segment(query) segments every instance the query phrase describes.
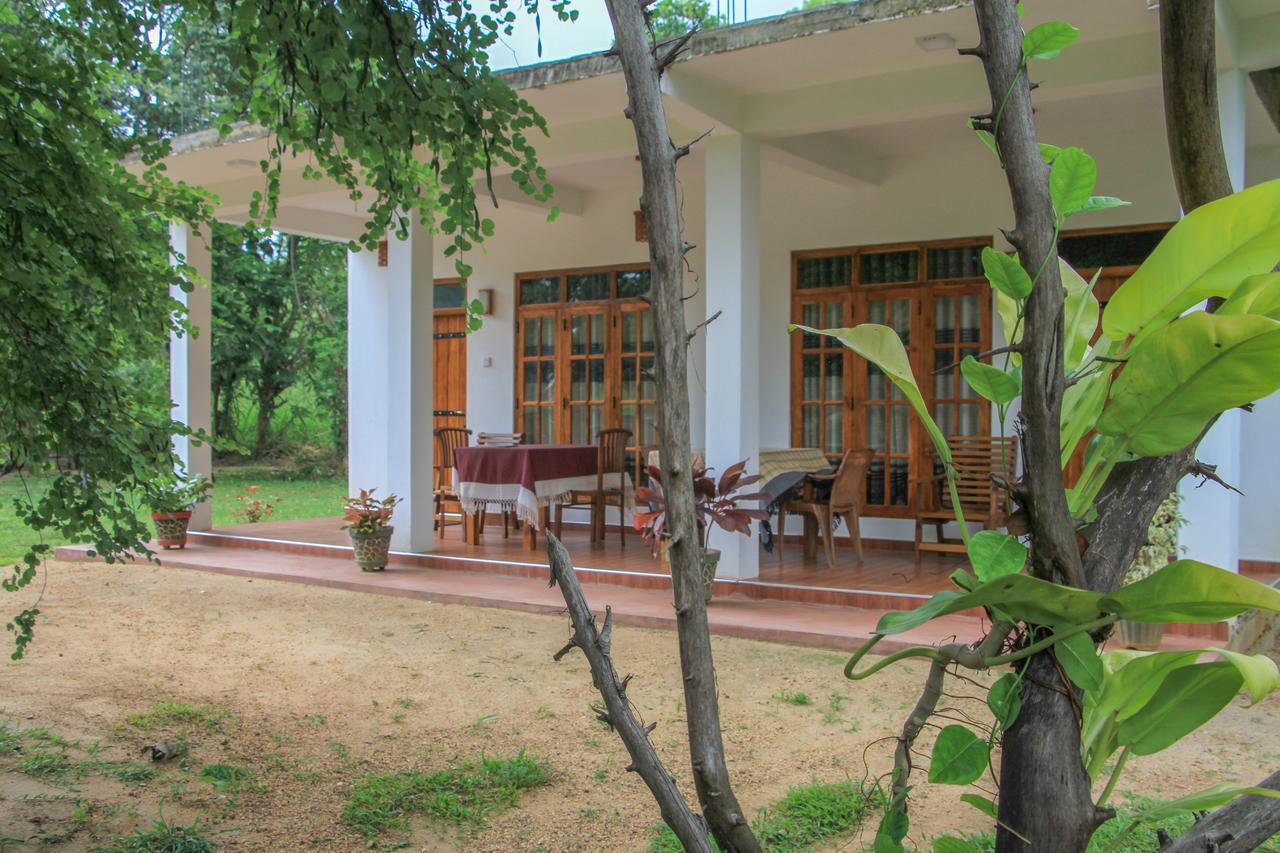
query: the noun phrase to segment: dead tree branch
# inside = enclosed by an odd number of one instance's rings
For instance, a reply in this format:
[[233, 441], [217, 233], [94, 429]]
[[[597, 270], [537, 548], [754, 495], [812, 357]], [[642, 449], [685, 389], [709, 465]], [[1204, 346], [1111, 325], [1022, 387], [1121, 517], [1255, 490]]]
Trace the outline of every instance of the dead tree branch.
[[566, 549], [550, 530], [546, 536], [552, 585], [558, 585], [566, 603], [573, 628], [573, 639], [554, 656], [557, 661], [573, 647], [580, 648], [589, 662], [594, 686], [600, 693], [605, 704], [603, 718], [619, 735], [630, 755], [631, 763], [628, 767], [642, 778], [659, 804], [663, 819], [676, 834], [687, 851], [712, 851], [703, 817], [692, 811], [656, 752], [648, 736], [653, 727], [644, 725], [638, 718], [625, 693], [629, 678], [619, 680], [611, 657], [611, 611], [607, 609], [604, 630], [599, 633]]
[[[1236, 799], [1194, 824], [1190, 830], [1161, 849], [1166, 853], [1246, 853], [1259, 847], [1274, 835], [1280, 832], [1280, 798], [1251, 795]], [[1258, 783], [1256, 787], [1280, 790], [1280, 770]]]

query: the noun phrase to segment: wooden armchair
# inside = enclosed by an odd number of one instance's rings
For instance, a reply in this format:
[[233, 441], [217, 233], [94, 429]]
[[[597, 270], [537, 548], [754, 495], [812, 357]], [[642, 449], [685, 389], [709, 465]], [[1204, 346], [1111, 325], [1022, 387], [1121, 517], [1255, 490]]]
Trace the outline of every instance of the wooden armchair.
[[874, 455], [871, 449], [850, 449], [845, 453], [837, 470], [831, 474], [809, 474], [807, 480], [815, 482], [829, 482], [832, 486], [827, 500], [814, 500], [811, 494], [811, 484], [806, 483], [806, 499], [784, 502], [779, 508], [778, 535], [777, 539], [779, 559], [783, 558], [786, 519], [788, 514], [806, 514], [814, 516], [820, 533], [829, 568], [835, 568], [834, 527], [836, 517], [842, 517], [846, 522], [859, 564], [863, 563], [864, 555], [860, 533], [859, 516], [863, 505], [866, 489], [866, 475]]
[[[471, 430], [458, 427], [443, 427], [435, 429], [434, 502], [434, 526], [443, 539], [446, 526], [465, 523], [464, 517], [451, 521], [445, 512], [445, 503], [458, 504], [460, 516], [462, 514], [460, 502], [454, 490], [454, 452], [456, 448], [469, 446]], [[464, 526], [464, 542], [468, 538]]]
[[[498, 433], [480, 432], [477, 437], [477, 446], [502, 447], [517, 447], [523, 443], [523, 433]], [[511, 527], [520, 530], [520, 524], [519, 517], [511, 510], [502, 510], [503, 538], [508, 538]], [[480, 532], [483, 533], [487, 511], [479, 513], [478, 523]]]
[[605, 531], [605, 510], [609, 505], [618, 507], [620, 515], [619, 533], [622, 546], [625, 547], [625, 495], [627, 467], [627, 449], [633, 442], [633, 432], [627, 429], [613, 428], [600, 431], [597, 436], [598, 459], [597, 464], [597, 485], [594, 490], [571, 492], [568, 502], [555, 505], [555, 530], [558, 537], [561, 532], [563, 510], [567, 507], [591, 507], [591, 542], [604, 541]]
[[[966, 522], [980, 522], [984, 529], [994, 530], [1004, 525], [1008, 512], [1004, 492], [992, 479], [993, 475], [1006, 482], [1011, 482], [1016, 474], [1017, 458], [1017, 438], [1011, 437], [974, 436], [970, 437], [954, 437], [948, 441], [957, 478], [956, 489]], [[955, 510], [944, 471], [927, 478], [927, 487], [923, 491], [923, 500], [915, 521], [915, 553], [918, 561], [923, 551], [964, 554], [966, 549], [962, 541], [944, 539], [943, 530], [945, 523], [955, 520]], [[923, 530], [926, 523], [935, 526], [935, 542], [924, 542]]]

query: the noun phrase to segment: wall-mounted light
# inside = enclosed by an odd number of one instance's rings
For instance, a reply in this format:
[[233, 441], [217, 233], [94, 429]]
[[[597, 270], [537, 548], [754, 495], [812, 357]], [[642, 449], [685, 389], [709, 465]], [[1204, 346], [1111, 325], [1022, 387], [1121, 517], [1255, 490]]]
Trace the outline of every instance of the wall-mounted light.
[[935, 52], [955, 49], [957, 44], [955, 39], [947, 33], [939, 33], [916, 38], [915, 42], [919, 48], [927, 52]]
[[482, 315], [489, 316], [492, 312], [493, 289], [488, 288], [477, 290], [476, 300], [480, 302], [482, 309], [478, 312]]

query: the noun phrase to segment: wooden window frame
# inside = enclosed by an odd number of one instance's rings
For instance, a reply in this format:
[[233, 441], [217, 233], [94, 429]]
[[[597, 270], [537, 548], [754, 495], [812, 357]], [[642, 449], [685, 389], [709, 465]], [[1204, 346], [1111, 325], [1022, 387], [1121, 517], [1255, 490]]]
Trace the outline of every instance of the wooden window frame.
[[[555, 411], [552, 442], [567, 443], [572, 441], [570, 403], [571, 362], [578, 359], [570, 354], [571, 330], [570, 318], [576, 314], [604, 314], [605, 381], [600, 428], [613, 428], [621, 425], [621, 373], [623, 357], [621, 339], [621, 318], [624, 312], [648, 309], [648, 302], [643, 297], [618, 297], [619, 274], [650, 269], [649, 262], [528, 271], [515, 274], [516, 322], [513, 338], [515, 371], [513, 394], [517, 432], [523, 430], [525, 409], [523, 374], [526, 359], [522, 347], [525, 319], [534, 316], [554, 316], [556, 325], [555, 370], [557, 400], [552, 402]], [[568, 301], [568, 284], [570, 276], [606, 273], [610, 276], [609, 297], [600, 299]], [[560, 278], [559, 301], [520, 305], [521, 283], [528, 279]], [[645, 462], [643, 458], [648, 447], [641, 446], [642, 432], [638, 419], [635, 432], [636, 444], [628, 448], [634, 455], [636, 483]], [[643, 399], [636, 402], [640, 407], [651, 402]], [[641, 358], [644, 354], [632, 352], [629, 357]], [[586, 442], [595, 442], [595, 435], [586, 437]], [[641, 418], [641, 409], [637, 409], [637, 418]]]
[[[899, 242], [792, 251], [791, 264], [791, 311], [793, 322], [802, 322], [804, 304], [840, 302], [848, 326], [868, 322], [868, 305], [876, 299], [909, 299], [910, 337], [905, 348], [927, 405], [932, 412], [935, 402], [933, 369], [934, 341], [932, 334], [937, 297], [979, 294], [980, 328], [976, 351], [983, 352], [992, 348], [992, 300], [984, 277], [976, 276], [928, 279], [929, 250], [971, 247], [978, 250], [992, 244], [989, 236], [926, 241]], [[884, 505], [868, 505], [863, 513], [870, 517], [911, 518], [922, 503], [920, 484], [929, 473], [934, 450], [920, 421], [912, 414], [908, 423], [908, 479], [905, 505], [890, 505], [889, 459], [898, 454], [884, 453]], [[844, 370], [844, 406], [842, 448], [867, 447], [865, 405], [868, 389], [867, 373], [846, 350]], [[865, 285], [862, 281], [862, 256], [914, 250], [918, 252], [915, 280]], [[801, 261], [846, 255], [850, 257], [849, 281], [825, 287], [799, 289]], [[791, 335], [791, 433], [793, 446], [804, 446], [802, 406], [814, 404], [803, 397], [803, 334]], [[991, 408], [988, 402], [978, 397], [980, 434], [991, 434]], [[886, 408], [891, 406], [892, 393], [886, 380]], [[886, 449], [892, 417], [886, 412]], [[839, 454], [828, 454], [834, 461]]]

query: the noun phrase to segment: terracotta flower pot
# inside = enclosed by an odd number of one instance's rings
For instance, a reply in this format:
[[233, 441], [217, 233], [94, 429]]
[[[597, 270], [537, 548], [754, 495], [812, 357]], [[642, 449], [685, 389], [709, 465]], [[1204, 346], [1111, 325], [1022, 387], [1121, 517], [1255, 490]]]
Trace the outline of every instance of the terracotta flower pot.
[[155, 529], [157, 544], [165, 549], [184, 548], [187, 543], [189, 525], [192, 514], [190, 510], [171, 513], [152, 512], [151, 516]]
[[383, 571], [388, 561], [390, 541], [394, 528], [390, 525], [371, 532], [362, 532], [352, 529], [348, 531], [352, 542], [356, 563], [363, 571], [370, 572]]
[[1121, 647], [1147, 651], [1154, 651], [1158, 649], [1163, 637], [1165, 625], [1161, 623], [1145, 623], [1126, 620], [1119, 620], [1116, 624], [1116, 630], [1114, 635], [1116, 644]]

